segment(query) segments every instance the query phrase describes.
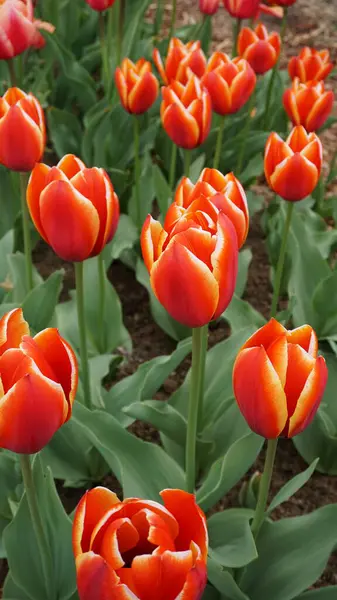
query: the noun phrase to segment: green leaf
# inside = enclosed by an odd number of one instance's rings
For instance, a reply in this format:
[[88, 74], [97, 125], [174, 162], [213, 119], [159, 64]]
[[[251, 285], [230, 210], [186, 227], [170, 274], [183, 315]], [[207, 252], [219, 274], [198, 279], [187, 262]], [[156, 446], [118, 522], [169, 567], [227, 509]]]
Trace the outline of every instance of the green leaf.
[[285, 484], [279, 491], [273, 499], [270, 504], [268, 508], [267, 513], [269, 514], [278, 506], [284, 502], [288, 501], [292, 496], [308, 482], [316, 467], [319, 460], [317, 457], [306, 470], [299, 474], [294, 477]]
[[23, 313], [33, 331], [38, 332], [50, 326], [61, 291], [64, 274], [64, 270], [62, 269], [53, 273], [42, 283], [36, 286], [26, 297], [22, 304]]
[[230, 572], [224, 569], [220, 563], [211, 556], [208, 559], [208, 579], [212, 584], [221, 594], [221, 600], [251, 600], [238, 586]]
[[190, 172], [189, 177], [194, 184], [198, 179], [205, 164], [205, 158], [206, 160], [205, 154], [200, 154], [193, 162], [190, 167]]
[[252, 252], [250, 248], [247, 248], [239, 253], [239, 259], [238, 274], [235, 291], [236, 296], [241, 297], [243, 294], [246, 286], [248, 274], [248, 270], [252, 259]]
[[[11, 228], [0, 240], [0, 283], [1, 285], [5, 284], [8, 274], [9, 268], [8, 266], [7, 255], [13, 253], [14, 237], [14, 232]], [[0, 286], [0, 301], [2, 301], [4, 297], [6, 292], [4, 288]]]
[[3, 544], [2, 535], [5, 528], [13, 518], [12, 504], [18, 502], [17, 491], [17, 487], [21, 481], [21, 475], [15, 454], [4, 451], [0, 451], [0, 479], [1, 483], [0, 494], [0, 558], [4, 558], [6, 554]]
[[337, 586], [330, 586], [319, 589], [312, 590], [300, 595], [296, 600], [336, 600], [337, 594]]
[[165, 216], [170, 204], [172, 200], [172, 191], [167, 181], [158, 165], [154, 164], [152, 168], [153, 183], [155, 195], [159, 208], [161, 215]]
[[48, 109], [47, 114], [50, 137], [57, 155], [60, 158], [67, 154], [74, 154], [78, 156], [80, 153], [82, 130], [80, 123], [75, 114], [71, 112], [53, 107]]
[[320, 315], [320, 326], [317, 332], [321, 340], [331, 337], [337, 337], [337, 317], [336, 310], [333, 309], [333, 304], [330, 299], [337, 297], [337, 271], [335, 270], [326, 277], [321, 279], [314, 292], [312, 300], [313, 307], [317, 314]]
[[211, 556], [217, 560], [223, 567], [232, 568], [242, 568], [257, 558], [257, 551], [254, 539], [251, 530], [250, 524], [255, 512], [248, 509], [236, 508], [225, 510], [212, 516], [208, 520], [208, 525], [210, 552]]
[[225, 320], [229, 323], [232, 331], [236, 331], [251, 326], [257, 329], [263, 326], [266, 322], [266, 321], [262, 314], [255, 310], [250, 303], [239, 298], [235, 293], [230, 304], [221, 316]]
[[209, 585], [207, 585], [204, 592], [202, 596], [202, 600], [221, 600], [218, 592], [213, 586]]
[[110, 255], [110, 261], [117, 260], [122, 254], [125, 250], [132, 249], [134, 245], [139, 239], [137, 228], [132, 220], [128, 215], [122, 214], [120, 217], [118, 227], [115, 235], [112, 241], [106, 248], [104, 251], [104, 257]]
[[1, 165], [0, 168], [0, 187], [1, 191], [0, 200], [0, 209], [1, 213], [0, 228], [0, 237], [3, 238], [14, 226], [17, 217], [20, 211], [20, 191], [18, 177], [16, 173], [10, 171]]
[[137, 419], [149, 423], [169, 438], [175, 442], [182, 445], [186, 442], [186, 435], [187, 423], [180, 413], [167, 403], [156, 400], [148, 400], [143, 402], [136, 402], [124, 408], [123, 412], [134, 419]]
[[[29, 292], [26, 281], [25, 258], [23, 254], [17, 252], [17, 253], [8, 255], [7, 257], [9, 268], [9, 277], [12, 284], [13, 288], [6, 298], [6, 302], [8, 300], [17, 304], [21, 304], [28, 294]], [[33, 278], [35, 287], [44, 281], [37, 271], [33, 266]]]
[[25, 593], [20, 587], [15, 584], [12, 577], [10, 571], [6, 577], [4, 584], [3, 591], [3, 600], [31, 600], [30, 596]]

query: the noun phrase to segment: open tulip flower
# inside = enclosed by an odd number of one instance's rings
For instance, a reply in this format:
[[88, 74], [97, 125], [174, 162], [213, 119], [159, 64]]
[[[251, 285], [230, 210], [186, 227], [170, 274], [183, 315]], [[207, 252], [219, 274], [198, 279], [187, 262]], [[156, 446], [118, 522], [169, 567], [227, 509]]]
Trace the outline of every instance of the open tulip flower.
[[253, 29], [246, 27], [242, 29], [238, 37], [238, 52], [240, 56], [246, 59], [257, 74], [263, 74], [265, 73], [274, 67], [279, 57], [281, 49], [281, 40], [280, 35], [276, 32], [269, 33], [264, 25], [258, 24], [255, 29]]
[[2, 0], [0, 3], [0, 59], [7, 60], [12, 58], [22, 53], [30, 47], [34, 46], [40, 48], [46, 43], [40, 32], [40, 28], [52, 33], [55, 29], [53, 25], [39, 20], [34, 20], [33, 9], [33, 5], [31, 0]]
[[73, 549], [76, 562], [78, 592], [80, 600], [200, 600], [207, 582], [207, 564], [208, 537], [205, 516], [196, 503], [194, 495], [179, 490], [169, 489], [160, 492], [164, 506], [154, 501], [149, 501], [136, 498], [127, 498], [122, 503], [114, 493], [104, 487], [97, 487], [87, 492], [81, 500], [76, 510], [73, 525]]
[[134, 114], [143, 114], [153, 105], [157, 98], [159, 90], [159, 84], [157, 79], [153, 73], [151, 63], [143, 58], [134, 63], [126, 57], [122, 62], [121, 67], [117, 67], [115, 74], [115, 81], [122, 105], [127, 112]]
[[199, 80], [196, 76], [192, 75], [185, 86], [176, 80], [169, 86], [162, 88], [161, 120], [164, 128], [167, 134], [177, 146], [187, 149], [192, 149], [202, 144], [207, 137], [210, 130], [212, 114], [212, 105], [210, 96], [206, 88], [202, 86]]
[[0, 101], [0, 163], [10, 169], [17, 171], [30, 171], [41, 158], [44, 152], [45, 146], [45, 123], [43, 111], [41, 106], [37, 99], [31, 94], [27, 94], [18, 88], [9, 88]]
[[119, 203], [112, 184], [104, 169], [94, 168], [86, 168], [83, 162], [72, 155], [67, 155], [53, 168], [39, 162], [32, 171], [27, 190], [27, 201], [30, 214], [36, 228], [42, 237], [64, 261], [81, 261], [100, 254], [105, 246], [112, 238], [117, 228], [119, 216]]
[[231, 220], [204, 196], [200, 195], [187, 209], [176, 205], [168, 216], [164, 227], [149, 215], [144, 223], [141, 236], [141, 244], [144, 261], [149, 272], [152, 288], [157, 298], [171, 316], [182, 324], [193, 328], [202, 326], [219, 317], [227, 307], [231, 300], [235, 289], [238, 265], [238, 245], [236, 232]]
[[290, 201], [297, 201], [301, 200], [312, 193], [317, 184], [321, 172], [323, 151], [321, 142], [316, 134], [312, 133], [308, 134], [302, 126], [295, 126], [285, 143], [280, 136], [274, 132], [269, 136], [266, 146], [264, 164], [266, 177], [269, 185], [273, 191], [284, 199]]
[[85, 0], [88, 5], [93, 9], [97, 11], [103, 11], [110, 7], [114, 4], [115, 0]]
[[330, 60], [330, 54], [328, 49], [319, 51], [313, 48], [308, 47], [304, 47], [300, 52], [298, 56], [294, 56], [289, 60], [288, 69], [289, 75], [292, 80], [298, 77], [301, 83], [305, 83], [309, 81], [318, 81], [325, 80], [332, 70], [334, 65]]
[[23, 317], [22, 310], [18, 308], [5, 314], [0, 321], [0, 366], [1, 388], [0, 413], [0, 447], [19, 453], [29, 454], [38, 452], [48, 443], [58, 429], [70, 418], [77, 388], [78, 372], [76, 357], [68, 344], [54, 328], [45, 329], [33, 338], [29, 336], [29, 327]]
[[199, 0], [199, 9], [202, 13], [207, 15], [211, 15], [215, 14], [218, 10], [219, 8], [220, 0]]
[[308, 132], [316, 131], [323, 126], [332, 110], [334, 102], [334, 95], [332, 91], [325, 91], [324, 85], [324, 81], [311, 81], [301, 84], [299, 79], [295, 77], [291, 88], [286, 89], [283, 96], [283, 105], [289, 117], [294, 125], [303, 125]]
[[325, 389], [328, 374], [325, 359], [318, 355], [318, 346], [317, 337], [311, 326], [305, 325], [289, 331], [275, 319], [271, 320], [250, 337], [240, 350], [235, 362], [233, 372], [233, 383], [234, 393], [240, 409], [250, 428], [256, 433], [268, 439], [272, 439], [282, 436], [290, 438], [302, 432], [311, 422], [317, 411]]
[[[243, 188], [238, 180], [232, 172], [225, 176], [219, 171], [215, 169], [205, 168], [202, 172], [198, 180], [195, 185], [186, 177], [182, 179], [176, 191], [174, 202], [170, 206], [166, 215], [164, 227], [167, 231], [171, 230], [179, 219], [187, 212], [193, 210], [194, 201], [198, 205], [201, 196], [208, 200], [215, 206], [217, 210], [223, 212], [231, 221], [236, 231], [239, 250], [245, 242], [248, 233], [249, 225], [249, 215], [246, 195]], [[204, 208], [211, 208], [208, 212], [209, 217], [214, 218], [214, 211], [210, 204], [205, 203]]]
[[215, 52], [211, 57], [208, 62], [205, 74], [202, 78], [202, 83], [207, 89], [211, 97], [213, 110], [218, 114], [223, 115], [237, 113], [248, 100], [255, 89], [256, 81], [256, 76], [254, 71], [247, 61], [238, 57], [231, 60], [226, 54], [219, 52]]
[[200, 78], [204, 74], [206, 67], [206, 57], [202, 50], [200, 41], [191, 41], [185, 44], [177, 38], [172, 38], [170, 41], [166, 60], [164, 65], [159, 52], [156, 47], [153, 52], [153, 59], [164, 84], [167, 85], [174, 81], [177, 81], [185, 85], [189, 78], [190, 71]]

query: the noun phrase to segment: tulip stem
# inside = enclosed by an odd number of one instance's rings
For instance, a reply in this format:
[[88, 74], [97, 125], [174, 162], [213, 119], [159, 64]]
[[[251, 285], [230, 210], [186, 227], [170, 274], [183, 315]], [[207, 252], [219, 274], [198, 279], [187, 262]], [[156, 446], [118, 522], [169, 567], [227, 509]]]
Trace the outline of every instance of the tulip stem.
[[172, 143], [171, 159], [169, 175], [169, 185], [172, 191], [172, 196], [173, 198], [174, 192], [175, 178], [176, 172], [177, 148], [176, 144]]
[[135, 185], [136, 214], [136, 223], [139, 231], [141, 231], [142, 226], [141, 215], [140, 192], [140, 177], [141, 173], [140, 156], [139, 157], [140, 149], [140, 131], [139, 120], [137, 115], [133, 115], [134, 125], [134, 163]]
[[38, 548], [39, 550], [43, 576], [45, 581], [46, 592], [49, 593], [53, 589], [52, 564], [50, 550], [40, 513], [32, 469], [31, 460], [30, 455], [20, 454], [20, 464], [27, 501]]
[[163, 0], [157, 0], [156, 14], [154, 23], [154, 27], [153, 34], [156, 39], [159, 36], [161, 28], [163, 18], [164, 2]]
[[218, 130], [214, 160], [213, 167], [214, 169], [218, 169], [219, 167], [221, 155], [222, 146], [224, 129], [225, 123], [225, 116], [221, 116], [220, 122]]
[[24, 244], [25, 263], [26, 279], [27, 292], [29, 292], [34, 288], [33, 277], [32, 259], [31, 252], [30, 222], [26, 199], [27, 178], [27, 174], [22, 172], [20, 175], [20, 191], [21, 205], [22, 221]]
[[190, 172], [191, 156], [191, 150], [185, 149], [184, 154], [184, 175], [187, 177], [189, 177]]
[[291, 222], [294, 206], [294, 202], [288, 202], [287, 213], [286, 219], [283, 232], [282, 240], [278, 262], [274, 281], [274, 285], [271, 312], [271, 317], [275, 317], [277, 310], [283, 271], [286, 253], [287, 243]]
[[170, 39], [174, 36], [175, 32], [176, 19], [177, 7], [177, 0], [173, 0], [172, 5], [171, 23], [170, 26], [169, 37]]
[[14, 60], [12, 59], [8, 59], [7, 62], [9, 73], [10, 80], [10, 84], [12, 87], [16, 87], [17, 85], [17, 78], [15, 68]]
[[250, 98], [247, 111], [248, 111], [243, 129], [241, 133], [242, 140], [240, 146], [236, 168], [235, 173], [238, 178], [241, 173], [245, 156], [245, 151], [248, 137], [251, 127], [252, 120], [251, 113], [254, 107], [255, 99], [255, 89]]
[[80, 347], [81, 368], [84, 397], [84, 404], [90, 409], [92, 405], [91, 396], [90, 375], [89, 366], [87, 344], [86, 326], [84, 302], [83, 267], [83, 262], [76, 262], [75, 265], [76, 291], [77, 307], [78, 325], [79, 329]]
[[238, 54], [238, 39], [241, 29], [242, 23], [242, 19], [238, 18], [234, 20], [233, 27], [233, 43], [232, 56], [233, 58], [237, 56]]
[[198, 432], [201, 432], [203, 423], [203, 409], [204, 387], [205, 374], [206, 362], [206, 358], [208, 343], [208, 325], [206, 325], [200, 329], [202, 329], [201, 344], [200, 355], [201, 353], [200, 364], [200, 377], [199, 394], [200, 394], [199, 398], [198, 419]]
[[274, 439], [269, 439], [267, 442], [267, 449], [264, 468], [259, 488], [258, 498], [253, 521], [251, 527], [252, 533], [255, 539], [258, 537], [259, 532], [264, 520], [270, 486], [272, 477], [278, 441], [278, 438]]
[[100, 304], [99, 317], [99, 324], [100, 346], [101, 352], [104, 353], [106, 348], [105, 343], [105, 306], [106, 296], [105, 292], [106, 290], [105, 281], [106, 273], [105, 264], [102, 251], [98, 256], [98, 265], [99, 287], [99, 300]]
[[[271, 106], [271, 102], [276, 76], [277, 76], [280, 59], [279, 57], [273, 68], [272, 72], [267, 91], [266, 100], [265, 110], [264, 129], [268, 130], [269, 124], [269, 115]], [[283, 42], [285, 33], [287, 25], [287, 13], [288, 15], [287, 7], [285, 7], [282, 22], [280, 35], [282, 44]]]
[[117, 14], [118, 21], [117, 28], [118, 26], [117, 35], [117, 53], [116, 55], [117, 65], [119, 65], [121, 61], [122, 57], [123, 33], [124, 27], [124, 6], [123, 1], [125, 0], [118, 0], [118, 16]]
[[105, 20], [104, 13], [100, 11], [99, 16], [100, 43], [101, 45], [102, 69], [102, 78], [104, 89], [104, 93], [109, 100], [110, 90], [110, 80], [109, 57], [109, 47], [107, 41], [105, 30]]
[[198, 422], [200, 418], [201, 410], [200, 406], [203, 398], [204, 370], [204, 365], [206, 353], [203, 338], [207, 337], [207, 326], [192, 329], [192, 361], [190, 385], [187, 428], [186, 449], [185, 461], [186, 473], [186, 486], [188, 492], [193, 493], [195, 489], [196, 471], [196, 445], [198, 426]]

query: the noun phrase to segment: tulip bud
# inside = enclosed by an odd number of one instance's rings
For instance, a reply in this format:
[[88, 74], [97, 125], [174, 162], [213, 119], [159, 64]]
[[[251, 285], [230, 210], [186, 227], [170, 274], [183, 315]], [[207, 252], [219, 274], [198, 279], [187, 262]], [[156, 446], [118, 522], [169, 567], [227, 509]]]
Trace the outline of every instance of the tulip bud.
[[286, 89], [283, 96], [283, 105], [289, 117], [294, 125], [303, 125], [308, 132], [315, 131], [322, 127], [330, 114], [332, 110], [334, 102], [334, 95], [332, 91], [325, 91], [324, 85], [324, 81], [311, 81], [304, 83], [300, 83], [299, 79], [295, 78], [291, 88]]
[[208, 15], [212, 15], [214, 14], [218, 11], [220, 0], [199, 0], [199, 10], [204, 14]]
[[23, 318], [22, 309], [18, 308], [7, 313], [0, 319], [0, 371], [2, 386], [0, 408], [0, 447], [17, 453], [30, 454], [40, 451], [50, 440], [58, 429], [70, 418], [77, 388], [78, 378], [78, 369], [75, 355], [68, 343], [61, 337], [57, 329], [51, 328], [45, 329], [33, 338], [29, 336], [29, 326]]
[[104, 169], [92, 168], [86, 168], [82, 161], [72, 155], [67, 155], [53, 168], [41, 163], [37, 164], [32, 173], [27, 187], [27, 201], [30, 214], [36, 228], [42, 237], [64, 261], [81, 261], [100, 254], [105, 246], [112, 238], [117, 227], [119, 215], [119, 203], [112, 184]]
[[41, 106], [37, 99], [31, 94], [27, 94], [18, 88], [10, 88], [0, 100], [0, 163], [10, 169], [17, 171], [30, 171], [41, 158], [44, 152], [45, 144], [45, 123], [43, 111]]
[[270, 136], [267, 141], [264, 161], [265, 175], [269, 185], [273, 191], [284, 199], [290, 201], [297, 201], [301, 200], [312, 193], [317, 184], [321, 172], [323, 152], [322, 145], [317, 135], [313, 133], [308, 134], [302, 126], [298, 126], [293, 129], [285, 143], [280, 136], [274, 132]]
[[156, 47], [153, 52], [153, 59], [163, 82], [167, 85], [176, 80], [184, 85], [188, 82], [190, 72], [194, 73], [197, 77], [201, 78], [205, 71], [206, 67], [206, 58], [202, 50], [200, 41], [190, 41], [186, 45], [177, 38], [172, 38], [170, 41], [166, 61], [164, 66], [159, 52]]
[[202, 144], [208, 136], [211, 124], [212, 112], [211, 99], [207, 89], [201, 86], [199, 79], [192, 75], [186, 86], [175, 80], [170, 86], [162, 88], [161, 118], [164, 129], [174, 143], [180, 147], [187, 149], [192, 149]]
[[259, 23], [256, 28], [252, 29], [248, 27], [242, 29], [238, 37], [238, 52], [240, 56], [246, 59], [257, 74], [263, 74], [274, 67], [279, 57], [281, 49], [281, 40], [280, 36], [276, 31], [269, 34], [265, 26]]
[[225, 8], [229, 13], [233, 17], [241, 19], [247, 19], [254, 18], [258, 12], [260, 0], [224, 0], [224, 4]]
[[198, 600], [202, 597], [207, 581], [207, 562], [208, 538], [205, 515], [197, 505], [193, 495], [181, 490], [165, 490], [160, 493], [164, 506], [156, 502], [131, 497], [121, 502], [114, 493], [104, 487], [96, 487], [85, 494], [77, 507], [73, 523], [73, 548], [76, 564], [78, 593], [80, 600], [135, 599], [179, 599]]
[[202, 78], [201, 82], [207, 89], [211, 97], [213, 110], [218, 114], [223, 115], [237, 113], [249, 99], [255, 88], [256, 82], [256, 76], [254, 71], [246, 60], [239, 58], [230, 59], [226, 54], [219, 52], [215, 52], [211, 57], [208, 62], [205, 74]]
[[88, 5], [93, 9], [97, 11], [103, 11], [110, 7], [114, 4], [115, 0], [85, 0]]
[[158, 81], [152, 72], [151, 63], [142, 58], [138, 60], [135, 65], [129, 58], [123, 60], [121, 67], [118, 67], [115, 72], [115, 81], [122, 105], [127, 112], [134, 114], [142, 114], [150, 108], [156, 100], [158, 95], [159, 87]]
[[301, 51], [298, 56], [294, 56], [289, 60], [288, 69], [289, 75], [292, 80], [298, 77], [301, 83], [305, 83], [309, 81], [320, 81], [326, 79], [332, 70], [334, 65], [330, 60], [330, 54], [327, 49], [319, 51], [309, 47], [304, 47]]
[[280, 436], [291, 438], [300, 433], [308, 426], [316, 414], [326, 386], [328, 373], [324, 358], [318, 355], [318, 346], [317, 337], [311, 326], [305, 325], [293, 330], [288, 330], [275, 320], [271, 320], [248, 339], [239, 352], [234, 365], [233, 374], [233, 383], [234, 393], [240, 409], [250, 428], [256, 433], [268, 439], [274, 439]]

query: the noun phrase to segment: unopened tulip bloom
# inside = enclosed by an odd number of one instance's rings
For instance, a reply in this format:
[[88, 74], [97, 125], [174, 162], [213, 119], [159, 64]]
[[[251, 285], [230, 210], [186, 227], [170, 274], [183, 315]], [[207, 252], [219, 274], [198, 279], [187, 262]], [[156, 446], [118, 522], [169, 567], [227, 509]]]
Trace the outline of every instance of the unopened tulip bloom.
[[12, 58], [22, 53], [30, 47], [33, 46], [40, 48], [44, 45], [45, 41], [39, 30], [43, 29], [52, 33], [55, 28], [50, 24], [34, 19], [33, 10], [33, 5], [31, 0], [3, 0], [0, 3], [0, 59], [7, 60]]
[[134, 64], [130, 59], [126, 58], [122, 61], [122, 65], [115, 70], [115, 81], [122, 105], [127, 112], [134, 114], [143, 114], [153, 105], [157, 98], [159, 90], [159, 85], [157, 79], [152, 72], [151, 63], [142, 58]]
[[274, 319], [271, 319], [268, 323], [251, 336], [238, 353], [233, 370], [233, 383], [234, 393], [240, 409], [250, 428], [256, 433], [268, 439], [273, 439], [282, 436], [290, 438], [300, 433], [310, 424], [316, 413], [323, 395], [327, 381], [327, 368], [324, 358], [318, 355], [318, 346], [317, 337], [311, 326], [307, 325], [289, 331]]
[[153, 501], [131, 498], [120, 501], [114, 492], [102, 487], [96, 487], [85, 494], [77, 507], [73, 523], [73, 550], [76, 563], [78, 592], [80, 600], [158, 600], [162, 598], [166, 600], [200, 600], [207, 582], [207, 563], [208, 537], [205, 516], [196, 503], [194, 495], [176, 489], [168, 489], [160, 492], [164, 505]]
[[60, 335], [57, 329], [51, 328], [46, 329], [30, 338], [29, 327], [22, 314], [22, 309], [18, 308], [5, 314], [0, 321], [0, 366], [1, 388], [0, 415], [0, 447], [18, 453], [29, 454], [38, 452], [48, 443], [58, 429], [70, 418], [77, 388], [78, 370], [76, 358], [70, 346]]
[[281, 49], [281, 40], [280, 35], [276, 32], [269, 33], [264, 25], [258, 24], [255, 29], [253, 29], [246, 27], [242, 29], [238, 37], [238, 51], [239, 55], [247, 60], [257, 74], [263, 74], [273, 68], [279, 57]]
[[322, 160], [323, 152], [322, 145], [317, 135], [313, 133], [308, 134], [302, 126], [296, 126], [292, 131], [285, 143], [277, 133], [273, 132], [268, 139], [266, 145], [264, 162], [265, 174], [269, 185], [273, 191], [284, 199], [290, 201], [297, 201], [301, 200], [312, 193], [318, 182], [322, 166]]
[[37, 99], [31, 94], [27, 94], [18, 88], [9, 88], [0, 101], [0, 163], [10, 169], [17, 171], [30, 171], [41, 158], [44, 152], [45, 146], [45, 123], [43, 111], [41, 106]]
[[213, 110], [220, 115], [232, 114], [238, 112], [248, 100], [255, 89], [256, 81], [256, 76], [254, 71], [246, 60], [237, 57], [232, 60], [226, 54], [219, 52], [215, 52], [208, 61], [206, 72], [202, 79], [202, 83], [207, 89], [211, 97]]
[[249, 19], [254, 17], [258, 11], [260, 0], [224, 0], [224, 6], [231, 16], [236, 18], [243, 19]]
[[218, 10], [220, 2], [220, 0], [199, 0], [199, 8], [202, 13], [207, 15], [211, 15], [215, 14]]
[[180, 218], [187, 213], [194, 210], [194, 206], [200, 205], [200, 197], [210, 201], [210, 203], [204, 203], [203, 210], [214, 220], [216, 219], [213, 207], [222, 212], [230, 219], [235, 229], [237, 236], [239, 250], [245, 242], [248, 233], [249, 225], [249, 216], [247, 200], [245, 192], [238, 179], [231, 173], [224, 176], [221, 172], [215, 169], [205, 167], [195, 185], [186, 176], [182, 179], [176, 191], [174, 201], [170, 206], [166, 215], [164, 227], [167, 231], [171, 230]]
[[334, 102], [334, 95], [332, 91], [325, 91], [324, 85], [324, 81], [311, 81], [301, 84], [299, 79], [295, 78], [292, 84], [291, 88], [286, 89], [283, 96], [283, 105], [289, 117], [294, 125], [303, 125], [308, 132], [316, 131], [323, 126], [332, 110]]
[[88, 5], [92, 8], [97, 11], [103, 11], [110, 7], [114, 4], [115, 0], [85, 0]]
[[164, 65], [158, 49], [156, 47], [153, 52], [153, 59], [164, 84], [167, 85], [174, 81], [178, 81], [185, 85], [189, 78], [189, 72], [192, 71], [197, 77], [201, 78], [205, 71], [206, 67], [206, 57], [202, 50], [200, 41], [192, 41], [185, 44], [177, 38], [171, 38], [165, 63]]
[[199, 80], [196, 76], [191, 76], [188, 82], [185, 86], [176, 80], [169, 86], [162, 88], [161, 118], [164, 129], [168, 135], [176, 145], [186, 149], [192, 149], [202, 144], [207, 137], [211, 126], [212, 110], [212, 105], [210, 96], [206, 88], [202, 86]]
[[289, 60], [288, 69], [289, 75], [291, 79], [298, 77], [302, 84], [310, 81], [320, 81], [326, 79], [332, 70], [334, 65], [330, 60], [330, 54], [328, 49], [319, 51], [313, 48], [308, 47], [304, 47], [300, 52], [298, 56], [294, 56]]
[[112, 184], [104, 169], [94, 168], [86, 168], [83, 162], [72, 155], [67, 155], [53, 168], [41, 163], [37, 164], [32, 173], [27, 187], [27, 201], [30, 214], [36, 228], [42, 237], [64, 261], [81, 261], [100, 254], [107, 242], [111, 240], [117, 227], [119, 215], [119, 203]]

